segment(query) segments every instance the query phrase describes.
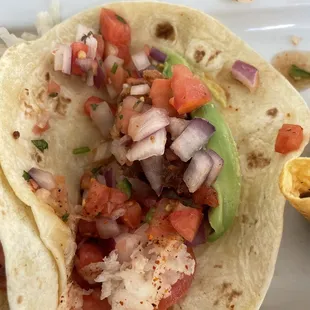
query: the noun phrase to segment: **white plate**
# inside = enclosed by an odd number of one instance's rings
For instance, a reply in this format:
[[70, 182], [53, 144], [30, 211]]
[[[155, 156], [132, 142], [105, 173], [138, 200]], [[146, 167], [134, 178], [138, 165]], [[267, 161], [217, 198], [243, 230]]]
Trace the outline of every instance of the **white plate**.
[[[188, 5], [206, 12], [216, 17], [246, 41], [269, 61], [278, 52], [289, 49], [310, 50], [310, 0], [303, 0], [299, 1], [293, 0], [255, 0], [251, 4], [238, 3], [231, 0], [210, 0], [206, 1], [198, 0], [177, 0], [168, 2]], [[310, 224], [292, 208], [287, 206], [285, 213], [284, 233], [274, 276], [271, 286], [261, 309], [266, 310], [274, 310], [278, 309], [285, 310], [302, 310], [310, 308], [310, 294], [309, 290], [310, 284], [310, 248], [309, 244], [310, 234]], [[0, 15], [1, 25], [12, 29], [31, 28], [39, 11], [47, 9], [51, 1], [46, 0], [28, 0], [27, 4], [18, 0], [5, 1], [1, 6]], [[62, 0], [61, 5], [62, 17], [65, 18], [87, 7], [98, 5], [109, 1], [87, 0]], [[298, 47], [294, 47], [289, 40], [292, 35], [301, 36], [302, 40]], [[310, 91], [302, 94], [310, 105]], [[310, 155], [309, 147], [305, 154]]]

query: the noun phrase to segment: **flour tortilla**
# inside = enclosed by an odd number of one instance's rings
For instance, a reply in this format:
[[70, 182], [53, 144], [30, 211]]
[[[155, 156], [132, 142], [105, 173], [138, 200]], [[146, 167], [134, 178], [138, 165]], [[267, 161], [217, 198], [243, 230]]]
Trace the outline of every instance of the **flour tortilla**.
[[0, 171], [0, 239], [4, 250], [7, 284], [7, 294], [0, 290], [0, 309], [12, 309], [38, 310], [45, 309], [47, 304], [51, 310], [57, 308], [59, 287], [58, 282], [57, 266], [51, 253], [47, 250], [39, 236], [37, 228], [30, 209], [22, 203], [18, 199], [10, 188], [1, 170]]
[[[291, 158], [299, 156], [309, 140], [309, 111], [301, 97], [278, 72], [240, 39], [211, 17], [198, 11], [186, 7], [154, 2], [112, 3], [108, 6], [129, 21], [132, 31], [132, 50], [138, 50], [146, 43], [162, 48], [168, 48], [184, 56], [197, 71], [213, 76], [226, 91], [229, 97], [227, 109], [219, 108], [231, 129], [238, 146], [242, 173], [242, 194], [238, 214], [232, 228], [220, 239], [214, 243], [201, 246], [196, 249], [198, 267], [192, 287], [182, 304], [174, 309], [226, 309], [230, 307], [236, 309], [257, 309], [262, 302], [272, 277], [282, 233], [284, 200], [277, 183], [282, 166]], [[79, 23], [98, 30], [100, 8], [94, 8], [77, 15], [57, 26], [37, 41], [21, 44], [8, 50], [0, 62], [0, 121], [1, 125], [0, 142], [3, 146], [0, 157], [4, 172], [16, 195], [31, 208], [43, 242], [52, 252], [57, 262], [60, 276], [60, 290], [64, 291], [70, 271], [70, 264], [74, 251], [74, 237], [67, 225], [57, 218], [52, 209], [39, 201], [22, 178], [22, 171], [37, 167], [66, 177], [71, 204], [76, 204], [79, 191], [79, 179], [87, 163], [87, 156], [72, 156], [72, 149], [82, 146], [96, 147], [101, 138], [99, 133], [87, 116], [83, 115], [83, 104], [90, 95], [105, 95], [89, 87], [77, 77], [64, 75], [53, 71], [51, 52], [56, 43], [70, 43], [75, 41], [76, 30]], [[70, 99], [65, 118], [50, 121], [51, 128], [41, 136], [49, 142], [49, 149], [43, 153], [41, 162], [37, 163], [35, 159], [36, 150], [30, 140], [34, 138], [32, 128], [36, 121], [35, 117], [25, 117], [24, 108], [38, 110], [41, 90], [47, 90], [46, 71], [61, 85]], [[279, 129], [283, 123], [300, 124], [304, 129], [304, 140], [299, 150], [284, 156], [274, 152], [275, 140]], [[258, 89], [253, 93], [231, 77], [230, 68], [238, 58], [259, 68], [260, 80]], [[174, 30], [166, 40], [155, 36], [157, 25], [171, 23]], [[195, 58], [197, 50], [205, 52], [204, 60], [197, 62]], [[20, 139], [14, 140], [11, 133], [17, 129], [21, 134]], [[25, 95], [25, 88], [29, 90], [29, 95]], [[224, 69], [219, 70], [223, 61]], [[276, 108], [272, 113], [268, 110]], [[209, 57], [216, 54], [216, 58]]]

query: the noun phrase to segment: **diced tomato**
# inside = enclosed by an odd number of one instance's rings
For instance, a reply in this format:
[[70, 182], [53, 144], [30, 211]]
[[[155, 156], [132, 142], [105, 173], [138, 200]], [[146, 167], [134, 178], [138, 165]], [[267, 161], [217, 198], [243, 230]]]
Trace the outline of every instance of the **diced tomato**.
[[131, 37], [131, 32], [130, 27], [125, 19], [118, 15], [113, 11], [109, 9], [102, 8], [100, 15], [100, 29], [104, 39], [109, 42], [117, 46], [122, 45], [130, 45]]
[[78, 273], [76, 268], [74, 266], [74, 270], [73, 268], [71, 275], [72, 280], [78, 284], [82, 289], [88, 290], [96, 287], [100, 287], [101, 286], [100, 283], [97, 283], [91, 284], [87, 281]]
[[171, 80], [165, 79], [155, 79], [152, 85], [150, 92], [150, 97], [152, 100], [152, 105], [157, 108], [160, 108], [165, 109], [168, 113], [170, 117], [175, 116], [179, 115], [178, 114], [175, 108], [169, 104], [169, 100], [173, 97], [173, 95], [171, 87]]
[[71, 74], [76, 75], [83, 75], [83, 71], [82, 70], [78, 64], [76, 64], [76, 60], [78, 57], [79, 52], [81, 51], [85, 52], [86, 55], [88, 51], [88, 46], [85, 44], [81, 42], [73, 42], [71, 45], [72, 51], [71, 70]]
[[[190, 275], [183, 275], [183, 277], [176, 282], [171, 288], [171, 293], [168, 297], [161, 300], [158, 306], [158, 310], [166, 310], [176, 304], [186, 295], [188, 291], [191, 286], [193, 280], [194, 274]], [[189, 248], [188, 251], [192, 256], [196, 261], [193, 251]]]
[[181, 210], [175, 211], [170, 214], [169, 217], [170, 222], [176, 231], [184, 238], [188, 241], [191, 242], [193, 241], [195, 237], [200, 225], [203, 218], [203, 214], [201, 209], [197, 209], [188, 207], [185, 207]]
[[86, 243], [82, 244], [78, 251], [78, 265], [79, 269], [81, 269], [86, 266], [92, 263], [100, 262], [103, 260], [104, 256], [101, 249], [99, 245], [92, 243]]
[[115, 208], [119, 207], [118, 205], [122, 204], [128, 199], [127, 195], [119, 190], [114, 188], [110, 188], [100, 183], [95, 179], [91, 179], [91, 184], [86, 199], [84, 208], [84, 212], [89, 216], [96, 216], [100, 213], [106, 216], [108, 216], [112, 213]]
[[91, 183], [85, 203], [84, 209], [86, 213], [87, 214], [95, 216], [101, 212], [102, 212], [105, 206], [109, 201], [110, 192], [110, 188], [104, 185], [99, 183], [96, 179], [91, 179]]
[[136, 229], [140, 225], [142, 217], [142, 210], [140, 206], [137, 202], [130, 200], [132, 201], [127, 201], [124, 206], [126, 210], [126, 213], [121, 218], [125, 225], [132, 229]]
[[97, 237], [99, 236], [98, 233], [96, 226], [96, 222], [94, 221], [88, 222], [90, 221], [86, 221], [82, 219], [81, 219], [78, 224], [78, 231], [81, 236], [86, 237]]
[[56, 81], [50, 80], [48, 84], [48, 92], [49, 96], [51, 94], [59, 94], [60, 90], [60, 85], [55, 82]]
[[119, 93], [121, 92], [123, 88], [123, 84], [124, 84], [128, 76], [128, 72], [121, 66], [119, 64], [114, 74], [111, 69], [110, 67], [107, 71], [107, 74], [113, 86], [117, 93]]
[[173, 91], [174, 97], [174, 102], [173, 106], [175, 107], [179, 114], [188, 113], [201, 106], [207, 103], [211, 100], [211, 94], [207, 86], [203, 84], [201, 80], [193, 75], [191, 71], [184, 65], [174, 65], [172, 68], [173, 74], [171, 82], [171, 86]]
[[118, 48], [118, 52], [117, 57], [118, 57], [124, 60], [124, 63], [125, 65], [129, 63], [131, 60], [130, 50], [128, 45], [118, 45], [117, 48]]
[[288, 124], [283, 124], [282, 128], [279, 130], [276, 141], [275, 146], [275, 151], [282, 154], [286, 154], [293, 151], [298, 150], [303, 140], [303, 129], [302, 127], [298, 125]]
[[149, 56], [150, 54], [151, 49], [149, 45], [147, 44], [145, 44], [143, 49], [146, 55]]
[[110, 195], [109, 200], [111, 203], [120, 204], [124, 203], [128, 199], [127, 195], [118, 189], [114, 188], [110, 188]]
[[103, 57], [104, 51], [104, 41], [102, 35], [98, 34], [94, 34], [94, 36], [97, 41], [97, 46], [96, 57], [100, 59], [104, 58]]
[[98, 104], [103, 102], [104, 100], [100, 98], [95, 96], [92, 96], [88, 98], [84, 104], [84, 110], [85, 114], [89, 116], [90, 115], [91, 107], [92, 104]]
[[50, 128], [49, 122], [47, 122], [45, 126], [42, 128], [37, 125], [34, 126], [32, 130], [32, 132], [36, 135], [40, 135], [42, 134]]
[[100, 300], [101, 291], [100, 288], [96, 289], [90, 294], [92, 295], [83, 295], [83, 310], [111, 310], [111, 306], [108, 301], [107, 299]]
[[219, 204], [218, 200], [218, 196], [216, 190], [212, 187], [206, 185], [202, 185], [193, 195], [193, 200], [195, 204], [202, 205], [207, 205], [214, 208], [218, 206]]
[[176, 230], [175, 230], [170, 222], [169, 217], [171, 210], [174, 207], [175, 201], [164, 198], [159, 201], [156, 205], [156, 209], [152, 219], [150, 223], [150, 227], [148, 228], [147, 233], [148, 234], [150, 239], [167, 236], [174, 235], [176, 234]]

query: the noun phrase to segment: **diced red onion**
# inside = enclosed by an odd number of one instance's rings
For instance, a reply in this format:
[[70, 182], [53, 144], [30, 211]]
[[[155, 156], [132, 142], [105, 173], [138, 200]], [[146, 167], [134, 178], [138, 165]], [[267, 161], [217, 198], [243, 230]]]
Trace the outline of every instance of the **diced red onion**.
[[112, 141], [111, 148], [111, 152], [114, 156], [117, 161], [120, 165], [124, 165], [127, 161], [127, 157], [126, 156], [128, 149], [120, 140], [121, 139], [115, 139]]
[[63, 63], [62, 72], [66, 74], [71, 74], [71, 66], [72, 52], [72, 48], [70, 46], [64, 45], [63, 46]]
[[93, 29], [86, 26], [82, 24], [78, 24], [77, 27], [76, 37], [76, 41], [81, 41], [83, 36], [85, 36], [89, 34], [89, 32], [95, 33]]
[[107, 70], [110, 70], [113, 66], [115, 62], [118, 65], [122, 65], [124, 64], [124, 60], [118, 57], [113, 55], [110, 55], [104, 60], [103, 65]]
[[199, 228], [193, 241], [191, 242], [186, 241], [185, 244], [189, 247], [195, 247], [202, 244], [205, 244], [207, 240], [206, 239], [206, 232], [205, 223], [203, 219]]
[[171, 139], [174, 140], [186, 129], [190, 122], [191, 121], [183, 119], [174, 117], [170, 117], [170, 123], [168, 127], [167, 126], [167, 130], [171, 135]]
[[154, 156], [152, 157], [151, 157], [141, 161], [141, 165], [145, 175], [149, 182], [152, 188], [156, 193], [159, 197], [163, 189], [162, 184], [163, 160], [163, 156]]
[[200, 150], [208, 141], [215, 131], [215, 127], [210, 123], [206, 119], [196, 118], [191, 120], [189, 124], [185, 130], [181, 134], [172, 144], [170, 147], [174, 152], [182, 161], [186, 162], [194, 155], [196, 151]]
[[100, 174], [98, 174], [96, 178], [99, 183], [103, 185], [107, 185], [106, 182], [106, 180], [104, 176]]
[[111, 167], [110, 169], [106, 169], [104, 172], [104, 174], [106, 181], [106, 185], [109, 187], [114, 188], [116, 185], [115, 175], [113, 170]]
[[57, 71], [61, 71], [63, 67], [63, 50], [60, 46], [56, 51], [55, 53], [54, 60], [54, 70]]
[[103, 87], [106, 77], [106, 76], [105, 72], [99, 64], [98, 65], [97, 69], [97, 73], [94, 77], [94, 81], [95, 87], [99, 89], [102, 85]]
[[210, 186], [214, 183], [218, 176], [224, 164], [224, 160], [214, 151], [210, 149], [208, 150], [207, 151], [208, 155], [212, 158], [213, 164], [212, 168], [209, 173], [206, 180], [206, 184], [209, 186]]
[[151, 64], [148, 58], [148, 57], [144, 51], [141, 51], [133, 55], [132, 56], [132, 60], [134, 64], [138, 71], [144, 70], [144, 69], [148, 68]]
[[61, 71], [66, 74], [70, 74], [71, 72], [71, 66], [72, 50], [70, 46], [62, 44], [63, 45], [60, 45], [58, 49], [55, 53], [54, 62], [54, 70], [57, 71]]
[[96, 56], [97, 48], [97, 42], [96, 38], [92, 35], [86, 38], [86, 44], [88, 47], [87, 57], [92, 59], [94, 60]]
[[131, 96], [127, 96], [123, 101], [123, 105], [122, 105], [124, 109], [128, 109], [133, 110], [139, 113], [142, 111], [143, 105], [144, 104], [143, 101], [140, 100], [135, 97]]
[[42, 129], [46, 127], [48, 122], [51, 117], [50, 113], [48, 111], [44, 111], [44, 112], [40, 114], [39, 118], [36, 124], [36, 126]]
[[92, 70], [93, 66], [93, 60], [89, 58], [81, 59], [77, 58], [75, 61], [84, 72], [89, 72], [87, 71]]
[[119, 52], [119, 49], [114, 45], [106, 41], [105, 42], [105, 57], [109, 57], [107, 56], [112, 55], [117, 56]]
[[150, 90], [150, 88], [148, 84], [139, 84], [141, 85], [137, 85], [131, 86], [130, 93], [130, 95], [135, 96], [144, 95], [149, 94]]
[[54, 177], [50, 172], [41, 170], [42, 169], [35, 168], [31, 168], [28, 172], [31, 177], [40, 187], [50, 191], [56, 187], [56, 182]]
[[233, 77], [239, 81], [247, 87], [250, 91], [254, 91], [257, 88], [259, 80], [259, 72], [257, 68], [240, 60], [236, 60], [232, 67], [232, 73]]
[[166, 61], [167, 57], [167, 55], [156, 48], [154, 47], [152, 47], [150, 51], [150, 57], [151, 57], [155, 60], [161, 63], [164, 63]]
[[144, 103], [142, 107], [142, 108], [141, 112], [144, 113], [146, 112], [152, 108], [152, 105], [145, 103]]
[[107, 84], [106, 87], [108, 93], [110, 98], [112, 99], [116, 98], [118, 94], [117, 93], [112, 84]]
[[86, 84], [89, 86], [94, 86], [94, 75], [92, 70], [89, 70], [87, 73], [87, 77]]
[[196, 152], [184, 174], [183, 179], [189, 190], [192, 193], [199, 189], [206, 179], [208, 175], [211, 170], [213, 163], [212, 158], [208, 155], [206, 151], [202, 150], [201, 150], [197, 152]]
[[103, 137], [106, 138], [110, 135], [110, 130], [112, 127], [114, 123], [114, 117], [109, 106], [105, 101], [97, 106], [95, 110], [91, 108], [90, 115], [90, 116], [93, 121], [100, 131]]
[[147, 231], [149, 227], [149, 224], [147, 223], [145, 223], [139, 227], [134, 233], [136, 235], [140, 236], [141, 238], [141, 242], [143, 243], [148, 241], [148, 238]]
[[120, 145], [124, 145], [127, 146], [130, 142], [131, 144], [132, 140], [130, 136], [126, 135], [124, 135], [121, 139], [120, 137], [119, 143], [120, 141]]
[[142, 237], [138, 235], [134, 234], [126, 233], [124, 233], [118, 236], [119, 237], [114, 238], [116, 243], [115, 248], [117, 250], [118, 254], [118, 259], [121, 263], [125, 262], [130, 261], [130, 257], [133, 252], [141, 241]]
[[[110, 216], [111, 219], [116, 220], [122, 216], [125, 215], [126, 211], [125, 208], [118, 208], [114, 210], [113, 211]], [[128, 232], [128, 228], [127, 227], [123, 225], [119, 225], [121, 230], [121, 233], [126, 232]]]
[[165, 150], [165, 146], [167, 138], [166, 136], [166, 132], [165, 128], [163, 128], [150, 136], [138, 142], [134, 143], [132, 147], [130, 149], [127, 154], [127, 159], [132, 162], [136, 160], [143, 160], [153, 156], [159, 156], [164, 154]]
[[149, 136], [153, 133], [161, 129], [166, 127], [170, 121], [166, 110], [156, 108], [152, 108], [146, 112], [142, 114], [131, 117], [129, 121], [128, 131], [128, 135], [132, 138], [133, 141], [140, 141], [145, 138]]
[[115, 220], [111, 220], [106, 218], [101, 217], [97, 219], [96, 220], [96, 227], [101, 239], [107, 239], [116, 237], [121, 234], [121, 230], [119, 226]]
[[95, 150], [94, 156], [93, 158], [93, 162], [96, 162], [106, 160], [110, 158], [112, 154], [111, 151], [111, 142], [104, 142], [98, 146]]

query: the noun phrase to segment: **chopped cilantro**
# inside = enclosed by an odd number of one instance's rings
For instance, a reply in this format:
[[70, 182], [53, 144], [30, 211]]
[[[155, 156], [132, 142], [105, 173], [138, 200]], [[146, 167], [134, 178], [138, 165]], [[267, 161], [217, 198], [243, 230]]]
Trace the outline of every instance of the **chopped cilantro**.
[[86, 43], [87, 38], [88, 38], [92, 35], [93, 35], [92, 31], [89, 31], [88, 34], [84, 34], [81, 39], [82, 43], [83, 41], [85, 45]]
[[23, 178], [28, 182], [31, 178], [31, 177], [28, 172], [24, 171], [23, 172]]
[[57, 92], [53, 92], [49, 94], [49, 97], [54, 98], [58, 96], [58, 93]]
[[74, 149], [73, 150], [73, 154], [75, 155], [82, 154], [90, 152], [90, 148], [88, 147], [82, 147]]
[[97, 175], [97, 174], [101, 168], [101, 166], [94, 168], [90, 171], [95, 175]]
[[118, 68], [118, 65], [115, 61], [111, 69], [111, 73], [115, 74]]
[[97, 105], [99, 104], [91, 104], [91, 107], [94, 112], [97, 108], [99, 106]]
[[61, 218], [62, 218], [63, 222], [67, 222], [69, 217], [69, 213], [65, 213]]
[[134, 104], [133, 108], [134, 110], [138, 107], [140, 103], [141, 103], [143, 102], [139, 99], [140, 100], [136, 100], [138, 101]]
[[42, 152], [44, 152], [45, 149], [48, 149], [48, 143], [43, 139], [39, 139], [41, 140], [31, 140], [32, 143]]
[[145, 217], [145, 221], [146, 223], [150, 223], [155, 213], [156, 209], [152, 207], [147, 213]]
[[127, 21], [126, 23], [125, 19], [120, 16], [116, 14], [116, 18], [121, 22], [124, 24], [127, 24]]
[[123, 115], [121, 113], [119, 116], [120, 121], [121, 120], [123, 119]]

